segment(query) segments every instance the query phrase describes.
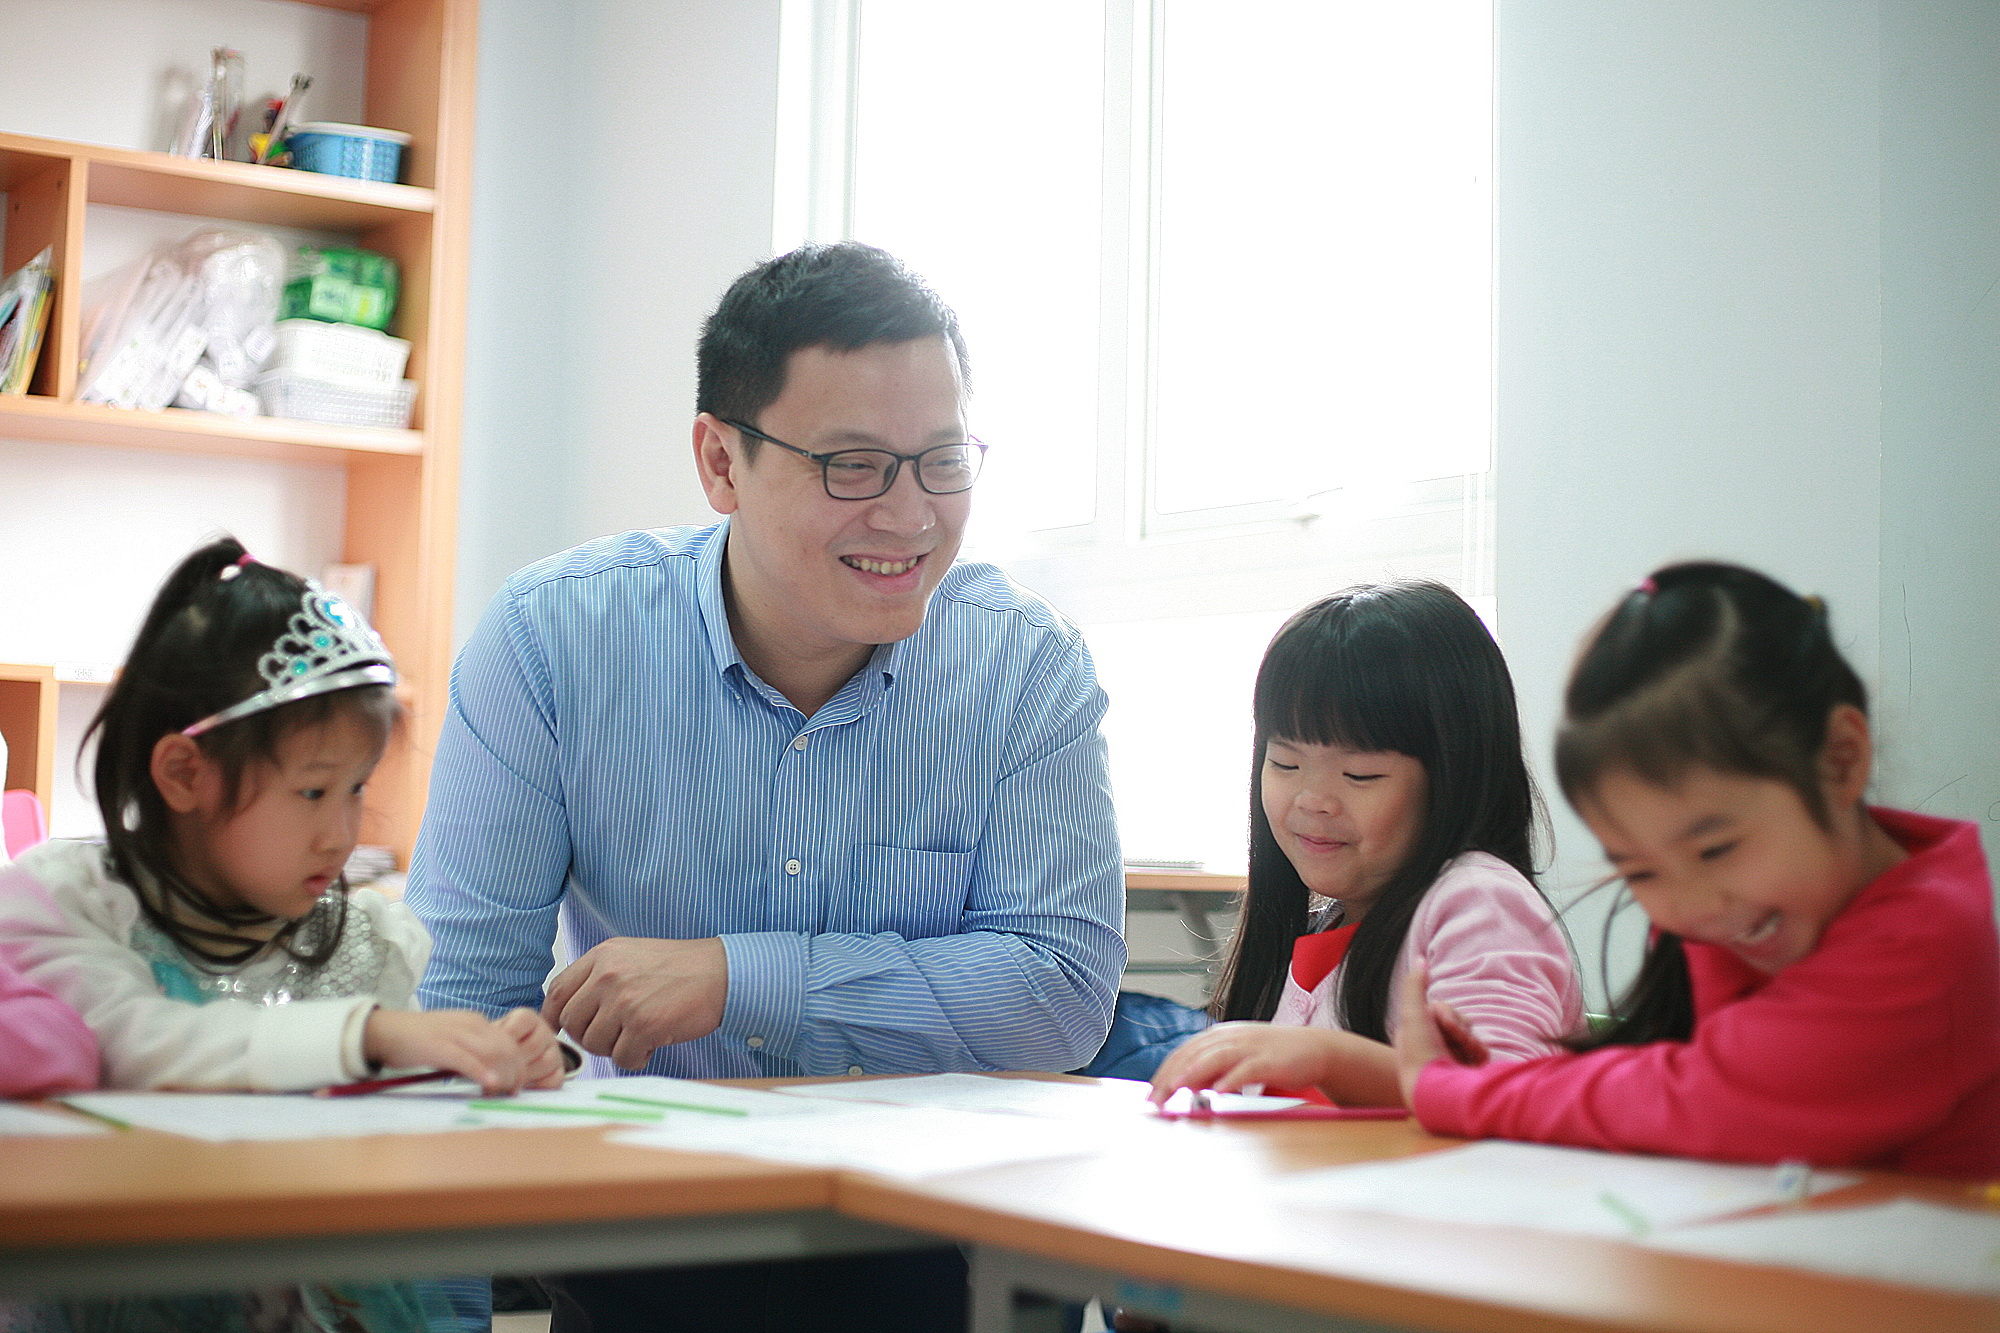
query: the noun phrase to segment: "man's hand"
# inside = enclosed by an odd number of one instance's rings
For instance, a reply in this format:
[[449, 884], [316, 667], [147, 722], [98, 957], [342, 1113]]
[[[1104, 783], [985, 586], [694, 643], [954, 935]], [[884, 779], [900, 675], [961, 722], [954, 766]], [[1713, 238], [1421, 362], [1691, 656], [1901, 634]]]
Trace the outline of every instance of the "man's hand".
[[630, 1070], [641, 1068], [658, 1047], [704, 1037], [720, 1027], [728, 985], [726, 955], [720, 939], [676, 940], [616, 937], [595, 946], [560, 974], [548, 990], [542, 1015], [593, 1054], [611, 1057], [619, 1067]]

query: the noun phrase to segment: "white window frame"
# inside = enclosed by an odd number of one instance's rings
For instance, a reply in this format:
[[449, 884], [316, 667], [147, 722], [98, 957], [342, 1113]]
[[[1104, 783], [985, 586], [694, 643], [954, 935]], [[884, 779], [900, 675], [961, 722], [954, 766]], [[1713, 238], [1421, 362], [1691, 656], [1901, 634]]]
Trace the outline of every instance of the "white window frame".
[[[1022, 581], [1048, 594], [1080, 621], [1125, 621], [1221, 613], [1257, 606], [1295, 606], [1346, 584], [1389, 576], [1428, 576], [1454, 586], [1492, 623], [1494, 612], [1491, 378], [1489, 373], [1488, 468], [1480, 472], [1425, 480], [1365, 495], [1343, 490], [1179, 513], [1160, 513], [1147, 427], [1155, 405], [1150, 316], [1157, 303], [1160, 127], [1163, 0], [1105, 0], [1103, 157], [1098, 418], [1094, 514], [1090, 522], [1021, 533], [998, 558]], [[861, 0], [785, 0], [781, 25], [779, 124], [774, 203], [773, 251], [852, 235]]]

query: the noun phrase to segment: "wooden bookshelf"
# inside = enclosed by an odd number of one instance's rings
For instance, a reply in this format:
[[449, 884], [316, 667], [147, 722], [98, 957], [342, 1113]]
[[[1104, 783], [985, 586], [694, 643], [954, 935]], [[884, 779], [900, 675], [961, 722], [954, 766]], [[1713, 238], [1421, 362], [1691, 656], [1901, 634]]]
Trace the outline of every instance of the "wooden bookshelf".
[[[411, 133], [400, 184], [382, 184], [252, 164], [183, 159], [166, 154], [0, 132], [0, 192], [6, 193], [7, 223], [0, 262], [9, 271], [49, 246], [57, 269], [52, 311], [39, 366], [26, 396], [0, 396], [0, 435], [83, 447], [108, 446], [339, 465], [346, 471], [347, 501], [341, 560], [376, 566], [375, 623], [398, 658], [411, 715], [406, 737], [378, 768], [364, 840], [395, 848], [407, 863], [428, 782], [428, 762], [443, 712], [450, 661], [478, 0], [296, 0], [368, 15], [365, 123]], [[402, 271], [400, 304], [390, 332], [413, 343], [408, 376], [419, 384], [415, 421], [408, 431], [350, 428], [264, 417], [242, 419], [177, 409], [144, 414], [78, 401], [83, 259], [90, 205], [113, 205], [244, 224], [325, 230], [396, 259]], [[9, 687], [21, 683], [0, 675], [0, 710]]]
[[7, 749], [4, 775], [0, 775], [0, 789], [33, 791], [46, 810], [52, 803], [56, 759], [57, 683], [53, 667], [45, 665], [0, 663], [0, 737], [5, 738]]

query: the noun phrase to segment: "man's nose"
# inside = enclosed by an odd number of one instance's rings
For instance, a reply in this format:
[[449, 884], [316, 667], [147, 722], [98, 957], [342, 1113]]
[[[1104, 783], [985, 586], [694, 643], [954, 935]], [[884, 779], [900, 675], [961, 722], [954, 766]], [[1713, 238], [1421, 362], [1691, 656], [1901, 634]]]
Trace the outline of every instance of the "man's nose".
[[926, 531], [936, 523], [935, 497], [923, 490], [917, 479], [914, 465], [904, 462], [898, 469], [888, 490], [872, 502], [870, 525], [880, 531], [915, 533]]

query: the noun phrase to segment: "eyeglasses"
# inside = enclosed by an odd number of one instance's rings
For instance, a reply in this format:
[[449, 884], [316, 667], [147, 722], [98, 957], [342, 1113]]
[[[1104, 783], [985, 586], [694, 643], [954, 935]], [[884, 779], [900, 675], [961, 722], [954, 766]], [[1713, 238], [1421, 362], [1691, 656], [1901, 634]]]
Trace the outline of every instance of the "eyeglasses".
[[910, 456], [880, 449], [846, 449], [822, 453], [811, 452], [771, 436], [743, 422], [727, 418], [717, 418], [747, 435], [821, 464], [825, 492], [834, 499], [865, 500], [880, 497], [890, 489], [904, 463], [912, 464], [915, 478], [923, 491], [938, 495], [958, 493], [970, 489], [979, 478], [987, 445], [977, 440], [937, 445]]

